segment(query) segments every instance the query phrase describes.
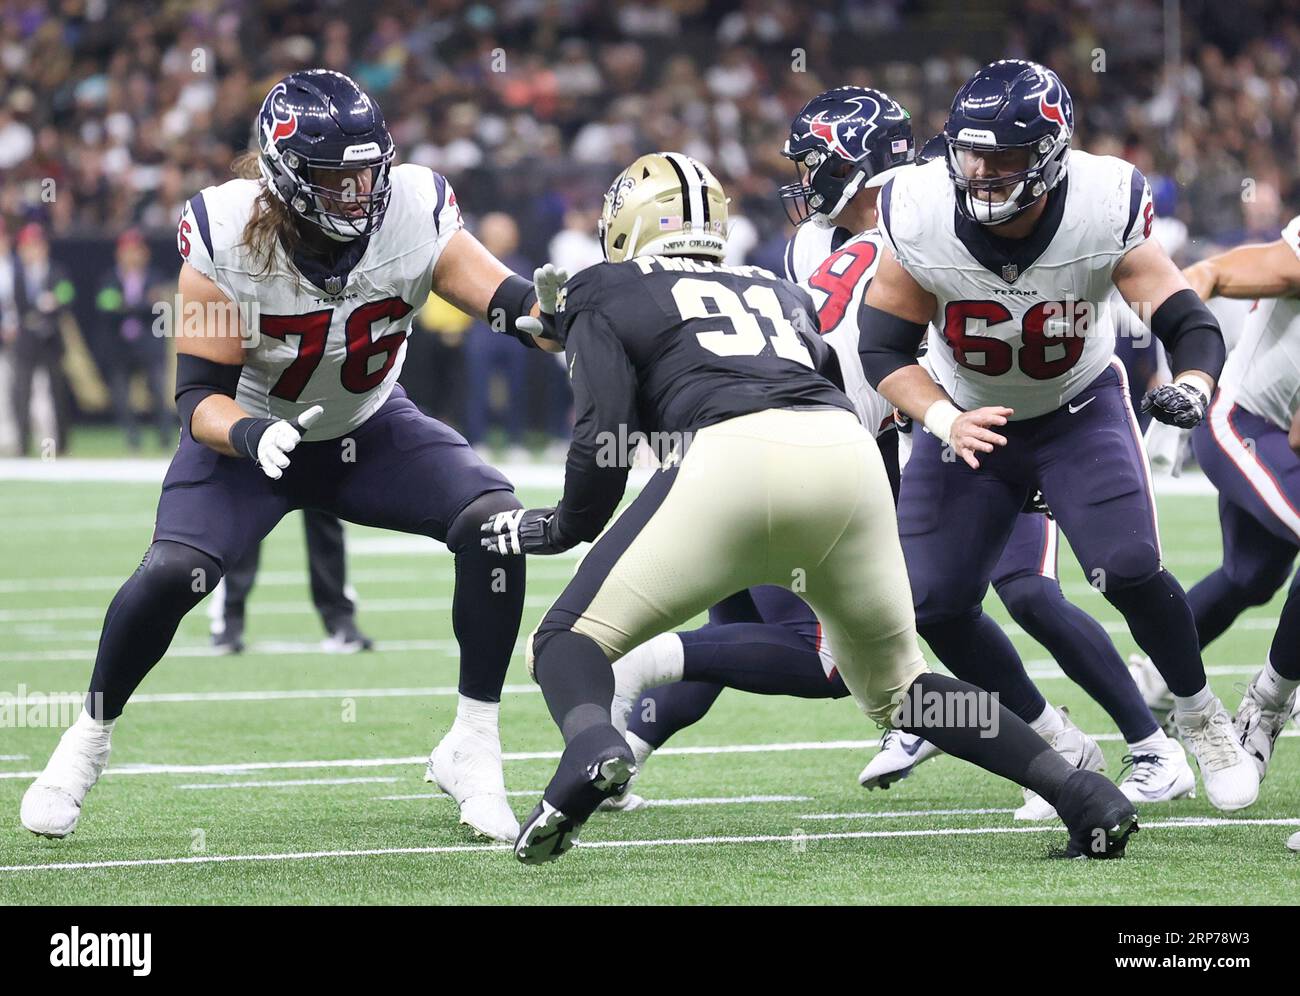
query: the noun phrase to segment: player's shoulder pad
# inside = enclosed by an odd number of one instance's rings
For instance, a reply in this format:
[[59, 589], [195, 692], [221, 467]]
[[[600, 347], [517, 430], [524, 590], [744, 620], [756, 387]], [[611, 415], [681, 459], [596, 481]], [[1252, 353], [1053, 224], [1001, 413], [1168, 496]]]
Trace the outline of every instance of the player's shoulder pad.
[[1281, 238], [1300, 258], [1300, 214], [1290, 220], [1281, 233]]
[[901, 262], [905, 260], [941, 232], [946, 224], [950, 229], [954, 203], [951, 183], [945, 159], [935, 159], [923, 164], [896, 170], [880, 189], [877, 204], [878, 229]]
[[1077, 220], [1083, 225], [1100, 225], [1099, 238], [1103, 243], [1127, 251], [1150, 237], [1154, 218], [1154, 209], [1150, 185], [1140, 170], [1131, 163], [1118, 157], [1092, 154], [1078, 150], [1071, 150], [1068, 165], [1068, 175], [1072, 198], [1078, 206], [1079, 216]]
[[624, 296], [636, 283], [642, 271], [634, 262], [628, 261], [620, 263], [602, 262], [585, 268], [569, 278], [561, 292], [557, 305], [557, 310], [567, 314], [574, 314], [583, 310], [601, 311], [608, 314], [625, 306], [627, 302], [619, 299], [620, 294]]
[[217, 268], [225, 264], [231, 251], [242, 242], [244, 231], [262, 189], [261, 184], [252, 179], [234, 179], [219, 185], [206, 187], [191, 197], [184, 205], [178, 225], [177, 246], [182, 259], [211, 279]]
[[404, 213], [408, 211], [416, 217], [432, 217], [440, 235], [447, 226], [458, 228], [463, 226], [463, 221], [454, 190], [447, 178], [429, 168], [411, 163], [405, 163], [392, 168], [390, 180], [393, 188], [394, 207]]

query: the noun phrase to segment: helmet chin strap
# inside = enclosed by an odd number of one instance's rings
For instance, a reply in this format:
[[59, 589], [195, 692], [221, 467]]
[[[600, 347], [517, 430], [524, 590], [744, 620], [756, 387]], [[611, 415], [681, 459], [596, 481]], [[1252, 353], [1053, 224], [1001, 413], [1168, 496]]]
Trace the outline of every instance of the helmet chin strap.
[[973, 192], [968, 190], [964, 193], [972, 214], [980, 224], [988, 226], [996, 225], [1009, 220], [1023, 208], [1017, 202], [1025, 188], [1025, 183], [1020, 181], [1003, 202], [986, 201], [975, 197]]

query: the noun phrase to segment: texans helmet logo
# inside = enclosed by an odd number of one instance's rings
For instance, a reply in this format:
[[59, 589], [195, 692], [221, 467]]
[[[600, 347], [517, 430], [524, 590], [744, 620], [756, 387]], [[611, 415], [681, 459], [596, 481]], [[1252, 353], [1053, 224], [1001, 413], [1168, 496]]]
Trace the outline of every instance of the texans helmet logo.
[[[839, 136], [839, 126], [848, 121], [861, 121], [861, 134], [863, 142], [874, 129], [876, 120], [880, 112], [880, 104], [871, 97], [852, 97], [847, 100], [857, 106], [859, 113], [855, 115], [844, 115], [834, 121], [824, 120], [827, 111], [820, 112], [809, 123], [809, 131], [811, 135], [822, 140], [831, 152], [847, 160], [856, 161], [861, 156], [848, 151], [842, 143]], [[858, 132], [858, 125], [854, 124], [846, 133], [846, 138], [853, 138]], [[872, 106], [869, 110], [863, 106], [868, 100]]]
[[1056, 123], [1063, 129], [1068, 129], [1069, 125], [1065, 119], [1061, 106], [1059, 93], [1055, 103], [1048, 103], [1046, 93], [1041, 95], [1038, 109], [1041, 116], [1045, 119]]
[[297, 113], [285, 106], [283, 99], [287, 89], [282, 82], [272, 92], [267, 99], [267, 109], [271, 118], [266, 127], [269, 143], [273, 144], [296, 133], [298, 125]]

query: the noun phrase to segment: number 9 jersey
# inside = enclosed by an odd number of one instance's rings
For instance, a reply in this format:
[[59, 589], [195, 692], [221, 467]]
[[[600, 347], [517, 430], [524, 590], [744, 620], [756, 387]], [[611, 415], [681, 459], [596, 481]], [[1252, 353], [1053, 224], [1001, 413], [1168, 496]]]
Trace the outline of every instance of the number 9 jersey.
[[[250, 336], [235, 400], [251, 416], [291, 419], [317, 404], [325, 413], [312, 428], [312, 439], [333, 439], [355, 430], [386, 402], [400, 373], [413, 318], [430, 294], [433, 268], [446, 245], [463, 223], [450, 183], [429, 169], [409, 164], [395, 167], [391, 172], [392, 198], [384, 222], [373, 235], [340, 245], [328, 266], [317, 256], [297, 251], [291, 258], [278, 243], [268, 267], [242, 240], [262, 186], [254, 180], [236, 179], [201, 191], [185, 204], [176, 240], [182, 259], [213, 282], [234, 304]], [[213, 327], [183, 314], [177, 319], [178, 335]], [[235, 328], [227, 314], [224, 328]]]
[[1013, 421], [1049, 414], [1088, 387], [1106, 368], [1114, 352], [1115, 327], [1110, 311], [1113, 272], [1121, 257], [1150, 237], [1154, 214], [1149, 186], [1138, 169], [1123, 160], [1071, 150], [1062, 182], [1048, 194], [1045, 210], [1029, 237], [1012, 241], [964, 217], [957, 209], [953, 185], [943, 159], [898, 172], [880, 191], [879, 225], [901, 266], [938, 301], [931, 327], [928, 360], [936, 379], [963, 410], [1000, 404], [1014, 408]]

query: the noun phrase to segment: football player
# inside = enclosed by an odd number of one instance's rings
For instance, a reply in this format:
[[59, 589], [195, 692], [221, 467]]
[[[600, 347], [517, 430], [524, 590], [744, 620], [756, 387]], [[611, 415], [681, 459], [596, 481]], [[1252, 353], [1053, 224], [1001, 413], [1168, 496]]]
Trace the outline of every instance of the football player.
[[[801, 180], [781, 190], [797, 227], [786, 253], [787, 278], [803, 282], [818, 308], [821, 332], [836, 351], [844, 383], [863, 424], [875, 432], [896, 492], [899, 438], [890, 405], [865, 381], [859, 354], [858, 312], [879, 260], [884, 237], [876, 230], [876, 193], [895, 171], [912, 161], [914, 144], [907, 110], [881, 91], [847, 85], [814, 97], [794, 119], [784, 153], [801, 168]], [[625, 721], [639, 766], [677, 730], [701, 719], [723, 687], [803, 697], [839, 697], [848, 693], [835, 669], [833, 653], [807, 604], [782, 589], [768, 588], [736, 597], [710, 610], [710, 626], [688, 633], [661, 636], [616, 662], [615, 722]], [[1057, 577], [1057, 526], [1044, 512], [1022, 513], [995, 568], [993, 584], [1015, 622], [1052, 652], [1065, 671], [1108, 711], [1125, 737], [1132, 766], [1121, 788], [1134, 802], [1168, 801], [1192, 792], [1196, 780], [1180, 745], [1158, 726], [1109, 637], [1096, 621], [1064, 599]], [[987, 686], [1073, 764], [1101, 771], [1105, 762], [1097, 744], [1041, 696], [1022, 668], [1017, 674], [984, 676]], [[938, 751], [928, 742], [891, 729], [858, 779], [865, 788], [888, 787]], [[1050, 819], [1056, 815], [1046, 801], [1029, 793], [1017, 819]], [[650, 705], [637, 708], [646, 689], [652, 687]], [[663, 683], [687, 679], [681, 688]]]
[[[1292, 573], [1300, 544], [1300, 299], [1300, 215], [1290, 221], [1276, 242], [1243, 246], [1199, 262], [1183, 272], [1203, 301], [1215, 297], [1259, 299], [1224, 367], [1207, 419], [1191, 433], [1196, 460], [1218, 491], [1224, 563], [1188, 592], [1203, 645], [1220, 636], [1246, 607], [1267, 603]], [[1278, 737], [1295, 709], [1300, 677], [1300, 578], [1297, 574], [1287, 594], [1266, 663], [1249, 684], [1235, 717], [1238, 736], [1264, 778]]]
[[[917, 434], [900, 496], [900, 525], [920, 630], [933, 650], [957, 675], [1020, 673], [1019, 656], [1001, 628], [981, 611], [983, 593], [1028, 496], [1040, 489], [1091, 581], [1119, 611], [1174, 693], [1178, 731], [1197, 759], [1211, 804], [1224, 811], [1248, 807], [1258, 795], [1258, 773], [1234, 735], [1231, 719], [1207, 684], [1190, 608], [1182, 588], [1162, 565], [1153, 493], [1122, 366], [1114, 359], [1114, 331], [1107, 300], [1113, 285], [1132, 306], [1151, 313], [1149, 325], [1170, 352], [1175, 381], [1149, 391], [1142, 403], [1159, 420], [1191, 428], [1203, 418], [1225, 355], [1218, 324], [1155, 240], [1149, 238], [1154, 214], [1148, 184], [1137, 169], [1122, 160], [1070, 151], [1074, 108], [1057, 74], [1037, 64], [1005, 59], [980, 69], [957, 92], [944, 131], [945, 157], [893, 176], [880, 191], [879, 212], [886, 248], [866, 298], [862, 316], [863, 360], [869, 378], [885, 397], [930, 431]], [[928, 371], [915, 355], [932, 322]]]
[[418, 165], [393, 166], [395, 147], [379, 108], [348, 76], [326, 70], [294, 71], [269, 90], [255, 123], [259, 147], [239, 162], [239, 178], [203, 190], [188, 201], [179, 222], [180, 294], [176, 399], [183, 435], [162, 486], [151, 547], [109, 605], [84, 710], [22, 800], [21, 822], [36, 834], [62, 838], [75, 830], [87, 794], [107, 765], [112, 731], [132, 692], [167, 650], [182, 617], [290, 510], [318, 508], [353, 522], [435, 537], [456, 554], [452, 622], [461, 650], [460, 695], [455, 723], [429, 758], [436, 781], [458, 801], [462, 821], [486, 836], [513, 841], [519, 825], [506, 803], [497, 722], [500, 692], [517, 634], [526, 584], [523, 561], [496, 562], [479, 547], [479, 526], [494, 514], [520, 508], [509, 481], [479, 458], [458, 433], [421, 413], [397, 384], [413, 316], [432, 291], [530, 345], [541, 326], [533, 283], [513, 274], [465, 231], [453, 191], [444, 178]]
[[[816, 371], [833, 366], [806, 292], [760, 268], [723, 266], [728, 201], [719, 183], [703, 165], [677, 152], [642, 156], [617, 177], [607, 194], [599, 229], [606, 260], [568, 281], [556, 321], [566, 347], [578, 415], [559, 506], [498, 514], [485, 528], [484, 545], [505, 555], [557, 553], [600, 535], [623, 494], [630, 459], [609, 447], [632, 430], [674, 441], [660, 469], [632, 504], [601, 536], [526, 644], [526, 657], [566, 744], [556, 772], [519, 836], [514, 852], [523, 863], [541, 863], [563, 855], [602, 800], [621, 792], [636, 769], [631, 748], [612, 722], [613, 660], [659, 633], [666, 632], [729, 594], [757, 584], [800, 585], [829, 633], [845, 683], [863, 710], [878, 723], [922, 729], [940, 748], [1033, 788], [1056, 805], [1070, 830], [1068, 855], [1106, 857], [1121, 853], [1136, 823], [1132, 803], [1104, 777], [1072, 767], [1025, 724], [974, 686], [928, 671], [918, 648], [886, 471], [871, 435], [860, 425], [849, 399]], [[961, 700], [990, 702], [996, 723], [979, 724], [937, 705]]]

